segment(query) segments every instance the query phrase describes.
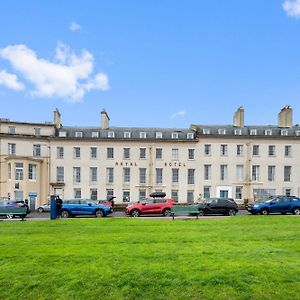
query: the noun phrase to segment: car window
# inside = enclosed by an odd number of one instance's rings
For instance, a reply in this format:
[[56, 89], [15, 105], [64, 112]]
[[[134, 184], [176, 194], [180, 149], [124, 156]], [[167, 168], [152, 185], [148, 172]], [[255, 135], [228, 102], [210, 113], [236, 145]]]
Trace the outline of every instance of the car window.
[[85, 199], [81, 199], [80, 202], [80, 204], [87, 205], [88, 203], [89, 202]]

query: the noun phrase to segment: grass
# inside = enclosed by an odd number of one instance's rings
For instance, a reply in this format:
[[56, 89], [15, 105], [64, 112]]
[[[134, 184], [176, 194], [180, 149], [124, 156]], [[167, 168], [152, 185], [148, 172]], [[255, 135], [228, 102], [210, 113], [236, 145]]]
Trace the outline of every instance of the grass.
[[173, 221], [157, 220], [109, 218], [103, 219], [74, 219], [62, 221], [0, 222], [0, 299], [300, 299], [300, 217], [270, 216], [248, 216], [234, 218], [203, 220]]

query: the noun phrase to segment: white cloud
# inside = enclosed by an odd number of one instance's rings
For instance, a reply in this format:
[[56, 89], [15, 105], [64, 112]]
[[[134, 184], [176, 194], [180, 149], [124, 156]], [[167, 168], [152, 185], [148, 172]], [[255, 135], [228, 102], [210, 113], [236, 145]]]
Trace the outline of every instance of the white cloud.
[[184, 110], [180, 111], [179, 111], [173, 114], [172, 114], [171, 118], [181, 117], [185, 117], [186, 113], [186, 111]]
[[80, 30], [81, 28], [80, 24], [79, 24], [75, 22], [71, 22], [69, 26], [69, 30], [73, 31], [74, 32]]
[[0, 72], [0, 85], [2, 85], [10, 89], [16, 90], [17, 91], [22, 90], [25, 88], [23, 84], [20, 82], [19, 82], [17, 77], [15, 74], [11, 74], [6, 71], [7, 70], [3, 70], [1, 71]]
[[0, 50], [0, 57], [9, 61], [11, 65], [18, 73], [22, 75], [25, 80], [33, 86], [33, 90], [30, 90], [31, 95], [42, 97], [59, 97], [68, 98], [73, 101], [78, 101], [84, 96], [86, 92], [93, 89], [106, 90], [109, 88], [107, 74], [100, 73], [93, 76], [94, 60], [93, 55], [89, 52], [85, 50], [81, 51], [80, 55], [76, 55], [69, 47], [61, 43], [58, 43], [54, 60], [50, 61], [42, 58], [38, 58], [36, 53], [25, 45], [12, 45]]
[[300, 0], [285, 0], [283, 4], [283, 8], [287, 14], [289, 16], [297, 18], [300, 18]]

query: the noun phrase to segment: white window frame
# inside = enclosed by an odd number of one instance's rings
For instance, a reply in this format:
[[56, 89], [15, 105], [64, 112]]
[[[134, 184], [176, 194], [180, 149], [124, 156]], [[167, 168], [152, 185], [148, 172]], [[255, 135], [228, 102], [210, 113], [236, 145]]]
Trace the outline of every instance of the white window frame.
[[257, 135], [257, 129], [250, 129], [250, 135]]
[[156, 135], [156, 139], [162, 139], [162, 132], [156, 132], [155, 137]]
[[147, 133], [145, 132], [140, 132], [139, 135], [140, 139], [145, 139], [147, 137]]
[[203, 128], [202, 133], [205, 135], [209, 135], [210, 133], [210, 129], [208, 128]]
[[98, 138], [99, 136], [99, 132], [97, 131], [93, 131], [91, 136], [93, 137], [91, 138]]
[[131, 138], [131, 132], [126, 131], [126, 133], [125, 131], [123, 137], [126, 138]]
[[194, 133], [187, 133], [187, 139], [194, 139]]
[[272, 134], [272, 129], [266, 129], [264, 132], [265, 135], [267, 136], [271, 136]]
[[115, 136], [115, 132], [113, 131], [108, 131], [107, 133], [107, 137], [110, 138], [114, 138]]
[[82, 138], [83, 136], [83, 132], [79, 131], [76, 131], [75, 133], [75, 137], [78, 138]]
[[65, 131], [59, 131], [59, 137], [66, 137], [67, 136], [67, 132]]
[[178, 132], [172, 132], [171, 134], [171, 138], [174, 139], [178, 139], [179, 135]]
[[218, 130], [218, 134], [221, 135], [226, 135], [226, 129], [222, 128], [219, 128]]
[[235, 135], [242, 135], [242, 129], [235, 129], [234, 132]]
[[281, 131], [281, 136], [288, 136], [288, 129], [281, 129], [281, 130], [280, 133]]

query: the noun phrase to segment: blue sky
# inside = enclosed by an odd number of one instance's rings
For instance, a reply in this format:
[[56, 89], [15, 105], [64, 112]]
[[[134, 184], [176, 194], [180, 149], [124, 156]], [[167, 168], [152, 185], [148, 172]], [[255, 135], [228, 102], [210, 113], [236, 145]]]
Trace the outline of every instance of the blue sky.
[[163, 0], [57, 1], [19, 1], [11, 0], [1, 2], [0, 17], [0, 92], [1, 111], [0, 116], [19, 121], [43, 122], [52, 120], [53, 110], [57, 107], [61, 112], [63, 125], [99, 126], [100, 122], [100, 111], [105, 107], [110, 117], [112, 126], [155, 127], [187, 127], [191, 124], [231, 124], [234, 111], [243, 104], [245, 110], [245, 123], [258, 125], [277, 124], [277, 115], [281, 108], [288, 104], [294, 108], [294, 123], [300, 123], [300, 0], [221, 0], [215, 1], [193, 0]]

